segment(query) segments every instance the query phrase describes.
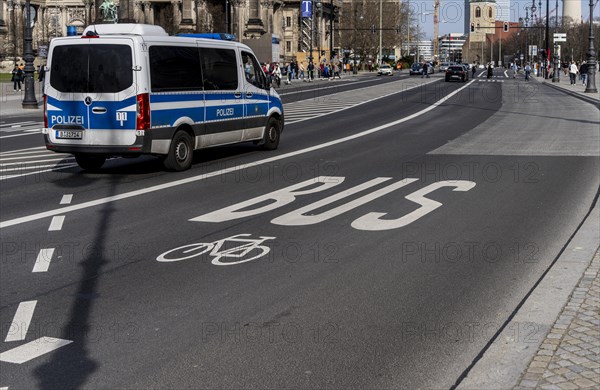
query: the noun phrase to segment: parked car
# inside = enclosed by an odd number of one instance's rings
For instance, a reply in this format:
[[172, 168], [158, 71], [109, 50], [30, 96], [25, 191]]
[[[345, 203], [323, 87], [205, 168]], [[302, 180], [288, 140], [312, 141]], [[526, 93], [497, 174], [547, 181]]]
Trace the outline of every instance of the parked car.
[[468, 78], [468, 71], [463, 67], [465, 66], [458, 65], [454, 65], [447, 68], [445, 75], [445, 81], [448, 82], [452, 80], [458, 79], [458, 80], [463, 82], [467, 80]]
[[440, 72], [445, 72], [451, 64], [447, 62], [442, 62], [440, 65], [440, 69], [439, 67]]
[[393, 74], [393, 69], [390, 65], [386, 64], [382, 64], [379, 68], [377, 74], [380, 75], [387, 75], [392, 76]]

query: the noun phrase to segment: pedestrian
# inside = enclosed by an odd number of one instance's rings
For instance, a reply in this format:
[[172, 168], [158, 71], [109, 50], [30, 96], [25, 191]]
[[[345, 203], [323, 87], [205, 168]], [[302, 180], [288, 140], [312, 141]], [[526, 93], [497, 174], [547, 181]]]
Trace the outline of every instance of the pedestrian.
[[531, 67], [529, 63], [527, 63], [524, 70], [525, 70], [525, 80], [529, 81], [531, 72]]
[[334, 77], [334, 80], [337, 75], [338, 79], [341, 79], [340, 68], [340, 63], [338, 62], [333, 65], [334, 66], [334, 70], [333, 79]]
[[571, 61], [569, 68], [570, 84], [572, 85], [576, 85], [577, 76], [578, 70], [577, 66], [574, 61]]
[[13, 86], [14, 92], [21, 91], [21, 84], [23, 75], [23, 71], [24, 70], [20, 69], [16, 64], [11, 72], [11, 81], [13, 81]]
[[41, 65], [39, 68], [38, 73], [38, 80], [41, 84], [41, 87], [42, 95], [46, 94], [44, 92], [45, 70], [45, 65]]
[[277, 87], [280, 87], [281, 79], [282, 76], [281, 71], [277, 63], [275, 66], [272, 73], [273, 75], [274, 80]]
[[477, 69], [475, 64], [473, 64], [471, 65], [472, 77], [474, 78], [476, 74], [476, 69]]
[[308, 72], [308, 81], [311, 82], [314, 78], [314, 69], [315, 67], [313, 62], [311, 61], [310, 61], [307, 68]]
[[589, 65], [585, 62], [587, 61], [583, 61], [579, 69], [582, 81], [582, 85], [585, 86], [587, 85], [588, 71]]
[[493, 75], [493, 68], [491, 63], [489, 63], [487, 69], [487, 77], [488, 79], [492, 77]]
[[296, 63], [292, 60], [291, 64], [290, 62], [291, 72], [291, 79], [296, 79], [297, 77], [297, 67]]
[[301, 80], [305, 81], [305, 71], [304, 62], [303, 62], [299, 64], [299, 79], [303, 79]]
[[425, 77], [429, 78], [430, 76], [429, 77], [428, 67], [428, 63], [426, 62], [424, 62], [422, 66], [422, 78]]
[[289, 63], [287, 66], [287, 79], [286, 84], [291, 84], [293, 77], [293, 67], [292, 63]]

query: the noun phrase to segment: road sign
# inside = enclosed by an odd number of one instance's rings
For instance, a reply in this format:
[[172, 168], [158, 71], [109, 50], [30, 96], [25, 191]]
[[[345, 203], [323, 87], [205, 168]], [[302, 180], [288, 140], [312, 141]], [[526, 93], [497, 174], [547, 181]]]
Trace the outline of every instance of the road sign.
[[312, 1], [310, 0], [303, 0], [301, 5], [302, 7], [302, 17], [308, 18], [312, 17]]
[[522, 54], [520, 54], [520, 59], [523, 60], [524, 59], [524, 55]]
[[565, 33], [555, 33], [553, 34], [554, 42], [566, 42], [567, 34]]

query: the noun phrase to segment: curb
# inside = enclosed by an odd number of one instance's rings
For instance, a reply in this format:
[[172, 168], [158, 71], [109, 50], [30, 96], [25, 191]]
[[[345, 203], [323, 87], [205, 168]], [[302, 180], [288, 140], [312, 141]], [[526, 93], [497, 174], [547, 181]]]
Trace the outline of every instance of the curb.
[[597, 222], [600, 217], [600, 206], [597, 195], [592, 208], [558, 257], [550, 266], [518, 310], [489, 346], [480, 356], [476, 357], [471, 368], [462, 375], [453, 388], [464, 389], [507, 389], [516, 386], [521, 375], [525, 371], [572, 294], [592, 260], [600, 244], [600, 226]]
[[569, 95], [584, 101], [593, 105], [600, 110], [600, 100], [590, 97], [583, 95], [579, 92], [572, 91], [549, 82], [543, 81], [538, 81], [541, 83], [549, 87], [563, 92]]

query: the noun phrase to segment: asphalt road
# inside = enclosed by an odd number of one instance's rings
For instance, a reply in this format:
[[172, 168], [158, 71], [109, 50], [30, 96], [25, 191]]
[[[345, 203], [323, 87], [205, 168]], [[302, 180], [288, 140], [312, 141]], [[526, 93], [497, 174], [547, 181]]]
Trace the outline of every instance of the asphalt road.
[[[279, 150], [265, 153], [248, 144], [198, 152], [191, 170], [180, 173], [165, 172], [154, 158], [110, 160], [100, 174], [83, 173], [77, 167], [5, 178], [1, 183], [0, 338], [0, 387], [21, 388], [451, 388], [547, 268], [587, 213], [599, 188], [598, 109], [543, 85], [505, 78], [498, 72], [494, 80], [478, 79], [463, 83], [445, 83], [440, 79], [363, 78], [365, 82], [282, 89], [286, 110], [294, 111], [309, 95], [315, 108], [345, 107], [336, 112], [315, 111], [316, 118], [300, 117], [286, 125]], [[7, 352], [43, 337], [65, 340], [66, 345], [20, 364], [6, 362]], [[37, 135], [2, 140], [2, 152], [38, 146]], [[14, 321], [21, 303], [36, 301], [30, 321]], [[239, 245], [230, 239], [256, 240], [245, 255], [227, 251]], [[531, 329], [516, 329], [516, 338], [544, 337]], [[356, 106], [352, 99], [374, 95], [385, 96]], [[42, 349], [51, 344], [47, 338], [36, 345]], [[51, 261], [39, 261], [41, 252]]]

